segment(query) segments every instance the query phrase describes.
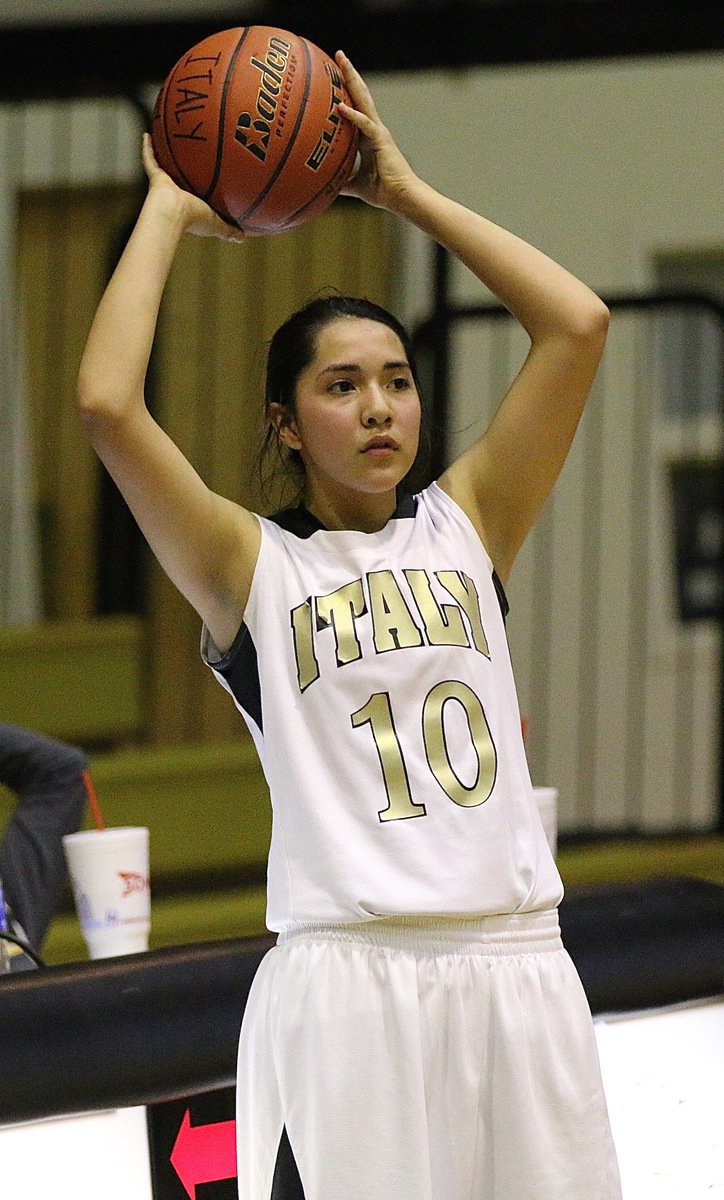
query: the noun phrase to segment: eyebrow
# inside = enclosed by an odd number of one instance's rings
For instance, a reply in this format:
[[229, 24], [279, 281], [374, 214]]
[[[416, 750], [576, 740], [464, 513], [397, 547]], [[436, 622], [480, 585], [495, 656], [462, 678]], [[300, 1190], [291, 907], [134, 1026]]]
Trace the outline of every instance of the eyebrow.
[[[347, 373], [362, 373], [362, 369], [361, 365], [353, 363], [339, 363], [328, 366], [320, 372], [320, 376], [330, 374], [346, 372]], [[406, 360], [401, 360], [397, 361], [391, 361], [384, 364], [383, 369], [385, 371], [405, 369], [406, 370], [411, 370], [410, 363]]]

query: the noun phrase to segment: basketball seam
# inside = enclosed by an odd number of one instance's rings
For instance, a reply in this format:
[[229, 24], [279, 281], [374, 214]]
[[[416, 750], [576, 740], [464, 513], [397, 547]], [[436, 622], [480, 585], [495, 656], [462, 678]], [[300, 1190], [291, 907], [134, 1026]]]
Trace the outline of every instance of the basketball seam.
[[238, 42], [230, 59], [225, 76], [222, 94], [217, 135], [217, 142], [216, 161], [211, 183], [201, 198], [207, 202], [217, 185], [220, 174], [224, 147], [225, 119], [228, 95], [237, 58], [251, 27], [247, 26], [243, 30]]
[[176, 66], [172, 75], [165, 87], [163, 99], [163, 109], [161, 127], [168, 154], [172, 162], [178, 177], [175, 180], [176, 183], [185, 185], [187, 190], [193, 191], [193, 187], [190, 181], [180, 166], [174, 153], [173, 142], [168, 132], [167, 125], [167, 107], [169, 95], [171, 88], [171, 81], [175, 72]]
[[234, 218], [239, 225], [256, 210], [269, 193], [283, 169], [294, 146], [297, 134], [302, 121], [311, 85], [312, 74], [311, 63], [311, 56], [308, 44], [304, 38], [299, 38], [304, 49], [306, 72], [303, 97], [296, 117], [294, 127], [278, 164], [265, 186], [249, 207], [240, 215]]
[[[161, 127], [168, 154], [177, 174], [175, 182], [193, 194], [198, 195], [195, 186], [180, 165], [175, 154], [173, 146], [173, 140], [169, 135], [167, 125], [167, 106], [172, 83], [175, 77], [176, 70], [178, 69], [195, 47], [194, 47], [177, 63], [170, 75], [164, 89]], [[248, 32], [249, 26], [244, 29], [234, 53], [233, 58], [237, 55], [242, 43]], [[201, 198], [205, 199], [209, 191]], [[231, 221], [231, 216], [227, 214]]]
[[[329, 181], [321, 187], [317, 193], [296, 210], [288, 217], [284, 227], [288, 226], [294, 221], [307, 209], [317, 201], [329, 185]], [[357, 141], [353, 138], [345, 156], [339, 169], [341, 171], [353, 151], [356, 155], [358, 145]]]

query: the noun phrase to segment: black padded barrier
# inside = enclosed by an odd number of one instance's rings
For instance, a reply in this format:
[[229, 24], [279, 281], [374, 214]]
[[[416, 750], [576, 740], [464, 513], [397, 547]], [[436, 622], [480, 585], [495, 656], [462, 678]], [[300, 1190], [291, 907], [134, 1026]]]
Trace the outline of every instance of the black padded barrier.
[[637, 882], [603, 884], [571, 890], [559, 909], [562, 938], [577, 968], [593, 1013], [624, 1012], [676, 1004], [724, 993], [724, 886], [692, 877], [667, 877]]
[[[164, 949], [120, 958], [48, 968], [0, 979], [0, 1125], [51, 1116], [178, 1099], [234, 1084], [238, 1032], [249, 988], [261, 959], [274, 938], [226, 941]], [[724, 886], [688, 878], [669, 878], [630, 884], [608, 884], [570, 890], [560, 909], [562, 937], [577, 967], [594, 1014], [633, 1011], [718, 995], [724, 991]]]
[[235, 1080], [236, 1050], [240, 1024], [249, 988], [261, 958], [274, 942], [270, 939], [243, 939], [179, 947], [61, 967], [50, 967], [0, 980], [0, 1124], [175, 1099], [232, 1084]]

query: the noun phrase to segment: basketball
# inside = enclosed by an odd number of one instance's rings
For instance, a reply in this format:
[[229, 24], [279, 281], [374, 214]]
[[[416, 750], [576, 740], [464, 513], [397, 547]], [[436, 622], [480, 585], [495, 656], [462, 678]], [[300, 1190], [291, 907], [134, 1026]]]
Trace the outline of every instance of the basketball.
[[359, 140], [357, 129], [337, 113], [338, 102], [351, 103], [338, 67], [330, 57], [307, 39], [275, 27], [249, 26], [218, 31], [191, 48], [173, 67], [160, 89], [153, 111], [151, 137], [157, 162], [179, 186], [202, 198], [226, 221], [253, 235], [272, 234], [297, 226], [322, 212], [333, 202], [354, 168]]

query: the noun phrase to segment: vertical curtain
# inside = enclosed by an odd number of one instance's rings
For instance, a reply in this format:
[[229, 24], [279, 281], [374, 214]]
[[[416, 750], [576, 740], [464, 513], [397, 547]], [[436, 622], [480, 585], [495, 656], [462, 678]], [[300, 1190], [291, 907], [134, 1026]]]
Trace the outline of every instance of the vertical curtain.
[[[39, 540], [33, 501], [31, 440], [28, 425], [23, 332], [17, 314], [17, 285], [15, 265], [16, 181], [11, 169], [0, 175], [0, 392], [2, 399], [0, 406], [0, 624], [31, 623], [41, 617], [41, 597]], [[0, 119], [0, 156], [7, 164], [12, 161], [9, 143], [12, 126], [11, 117], [2, 115]]]

